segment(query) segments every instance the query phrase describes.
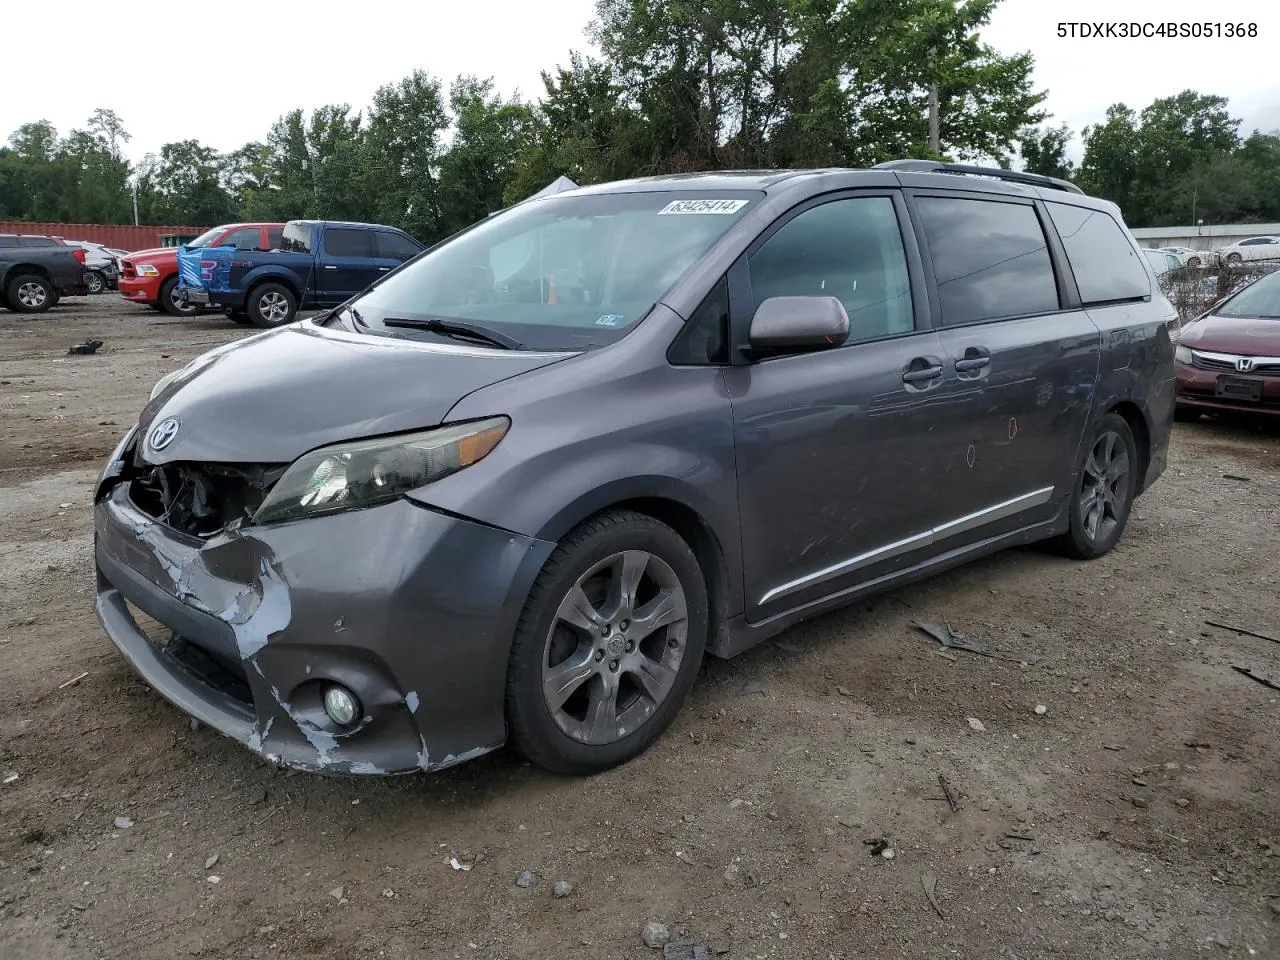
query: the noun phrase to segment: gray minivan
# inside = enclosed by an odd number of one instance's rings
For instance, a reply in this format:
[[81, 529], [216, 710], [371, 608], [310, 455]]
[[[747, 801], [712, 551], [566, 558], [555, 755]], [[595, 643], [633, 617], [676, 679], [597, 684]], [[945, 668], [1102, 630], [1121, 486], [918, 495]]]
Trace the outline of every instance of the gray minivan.
[[[603, 184], [521, 204], [438, 245], [334, 311], [213, 350], [163, 379], [107, 465], [96, 492], [97, 610], [109, 636], [156, 692], [275, 763], [316, 771], [374, 774], [440, 769], [512, 742], [527, 758], [558, 772], [595, 772], [634, 757], [666, 728], [692, 685], [705, 652], [728, 658], [806, 617], [1009, 546], [1051, 539], [1074, 558], [1097, 558], [1118, 542], [1135, 500], [1164, 470], [1173, 415], [1176, 317], [1114, 206], [1045, 176], [905, 160], [864, 171], [721, 172]], [[166, 627], [163, 637], [139, 626], [139, 611]]]

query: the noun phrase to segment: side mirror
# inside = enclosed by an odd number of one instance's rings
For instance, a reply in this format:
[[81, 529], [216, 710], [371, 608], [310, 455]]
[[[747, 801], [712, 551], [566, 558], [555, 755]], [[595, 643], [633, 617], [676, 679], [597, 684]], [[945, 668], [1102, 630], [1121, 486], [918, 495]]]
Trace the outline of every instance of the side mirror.
[[798, 350], [821, 349], [840, 346], [847, 340], [849, 333], [849, 319], [841, 302], [833, 297], [807, 296], [782, 296], [767, 299], [759, 305], [752, 319], [749, 331], [750, 347], [771, 350]]

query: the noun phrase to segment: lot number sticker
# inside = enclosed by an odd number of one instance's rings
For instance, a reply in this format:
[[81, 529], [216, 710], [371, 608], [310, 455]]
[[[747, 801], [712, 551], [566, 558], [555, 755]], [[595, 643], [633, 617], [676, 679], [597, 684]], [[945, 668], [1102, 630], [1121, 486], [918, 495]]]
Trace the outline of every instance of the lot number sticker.
[[708, 199], [704, 200], [686, 200], [672, 201], [657, 213], [661, 215], [710, 214], [719, 215], [732, 215], [738, 211], [747, 204], [748, 200], [721, 200]]

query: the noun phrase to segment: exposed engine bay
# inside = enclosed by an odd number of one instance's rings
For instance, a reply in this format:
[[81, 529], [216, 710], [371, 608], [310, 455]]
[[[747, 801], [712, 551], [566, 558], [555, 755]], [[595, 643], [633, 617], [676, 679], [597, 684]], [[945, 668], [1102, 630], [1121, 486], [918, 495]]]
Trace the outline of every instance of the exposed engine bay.
[[135, 457], [120, 479], [129, 482], [129, 497], [137, 508], [165, 525], [188, 535], [206, 538], [237, 527], [252, 518], [269, 490], [285, 471], [288, 465], [219, 464], [215, 463], [175, 463], [156, 466], [139, 462]]

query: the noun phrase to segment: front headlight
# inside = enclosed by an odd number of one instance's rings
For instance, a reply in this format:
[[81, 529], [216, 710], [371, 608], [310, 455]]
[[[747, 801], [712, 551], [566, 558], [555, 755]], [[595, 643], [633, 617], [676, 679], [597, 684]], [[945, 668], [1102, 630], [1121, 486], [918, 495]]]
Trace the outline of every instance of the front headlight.
[[1191, 365], [1193, 362], [1193, 355], [1190, 348], [1179, 344], [1175, 350], [1175, 360], [1180, 363]]
[[294, 462], [271, 490], [254, 516], [254, 523], [265, 524], [384, 503], [478, 462], [491, 452], [509, 429], [510, 419], [504, 416], [440, 427], [418, 433], [337, 444], [311, 451]]
[[141, 264], [136, 267], [136, 272], [139, 277], [155, 277], [159, 276], [159, 271], [153, 264]]

